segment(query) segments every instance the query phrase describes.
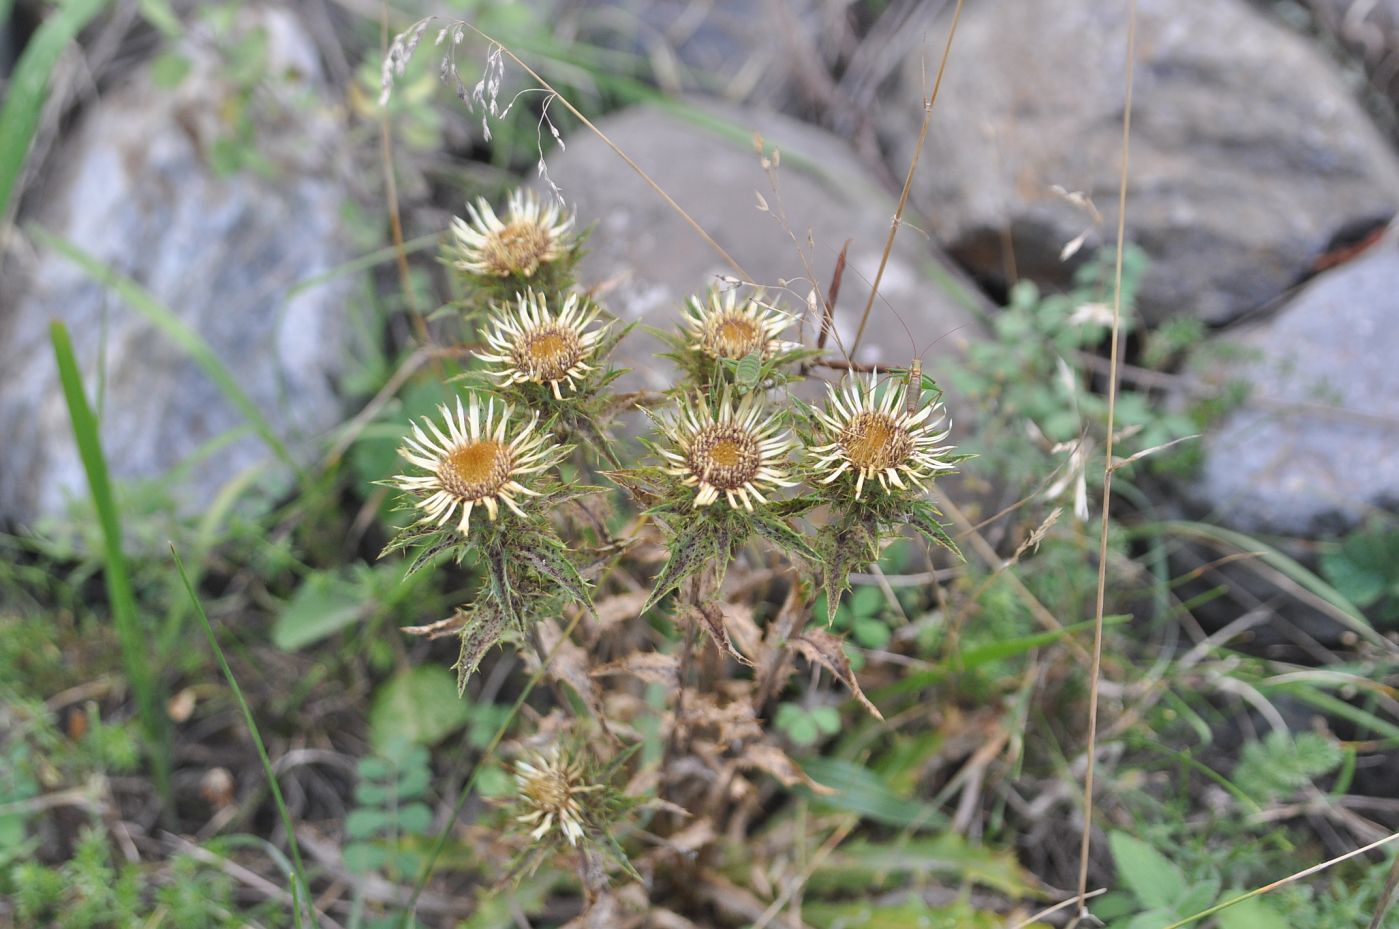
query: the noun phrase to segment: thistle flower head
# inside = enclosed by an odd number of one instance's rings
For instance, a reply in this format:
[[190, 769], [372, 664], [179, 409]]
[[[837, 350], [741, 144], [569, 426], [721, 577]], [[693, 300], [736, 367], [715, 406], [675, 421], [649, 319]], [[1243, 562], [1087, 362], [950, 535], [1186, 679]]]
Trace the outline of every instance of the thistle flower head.
[[820, 482], [827, 485], [848, 471], [856, 473], [855, 498], [860, 499], [866, 479], [877, 478], [882, 488], [907, 489], [909, 484], [920, 487], [938, 472], [954, 470], [954, 466], [944, 455], [954, 447], [937, 445], [949, 435], [949, 429], [939, 428], [947, 418], [941, 402], [928, 403], [911, 412], [907, 407], [907, 385], [901, 380], [886, 379], [882, 399], [877, 395], [878, 377], [874, 371], [863, 385], [853, 374], [843, 389], [830, 386], [825, 410], [814, 411], [830, 442], [810, 449], [816, 470], [829, 472]]
[[562, 399], [561, 383], [571, 390], [577, 389], [575, 380], [595, 369], [587, 363], [610, 324], [588, 331], [587, 327], [597, 319], [598, 308], [580, 302], [577, 294], [569, 294], [557, 313], [552, 312], [544, 295], [531, 290], [517, 296], [517, 306], [512, 310], [508, 305], [501, 307], [491, 319], [485, 338], [491, 352], [477, 352], [481, 359], [499, 366], [492, 374], [506, 384], [526, 382], [549, 384], [556, 399]]
[[781, 311], [761, 303], [756, 296], [739, 302], [733, 289], [725, 294], [713, 292], [705, 299], [693, 295], [687, 303], [684, 321], [691, 347], [713, 358], [741, 359], [757, 350], [765, 361], [788, 345], [777, 337], [787, 328], [789, 320]]
[[457, 510], [461, 509], [457, 530], [466, 535], [473, 508], [482, 505], [494, 522], [501, 502], [523, 518], [524, 514], [514, 500], [517, 495], [538, 496], [537, 492], [519, 483], [519, 477], [545, 470], [552, 462], [542, 434], [536, 432], [538, 413], [519, 430], [510, 429], [511, 408], [490, 398], [483, 413], [478, 396], [473, 393], [465, 409], [459, 395], [454, 410], [445, 405], [438, 407], [446, 430], [425, 416], [420, 427], [416, 422], [398, 452], [404, 459], [429, 473], [421, 475], [403, 474], [392, 479], [395, 486], [420, 498], [414, 505], [424, 512], [423, 520], [441, 526], [455, 519]]
[[752, 511], [754, 498], [761, 503], [768, 502], [760, 487], [793, 486], [796, 482], [787, 480], [782, 461], [794, 445], [788, 433], [779, 434], [775, 413], [763, 420], [755, 394], [749, 394], [735, 407], [726, 388], [716, 413], [707, 403], [684, 400], [675, 420], [664, 429], [674, 446], [673, 450], [660, 450], [667, 461], [665, 471], [682, 478], [685, 485], [699, 487], [699, 492], [692, 503], [696, 507], [708, 505], [724, 495], [731, 507]]
[[565, 255], [573, 244], [570, 234], [575, 220], [556, 203], [542, 204], [532, 191], [516, 189], [509, 197], [505, 219], [499, 218], [485, 198], [478, 198], [476, 205], [467, 204], [469, 220], [454, 216], [451, 227], [453, 243], [452, 266], [467, 272], [486, 277], [533, 277], [540, 267], [556, 261]]
[[517, 817], [518, 822], [532, 827], [531, 838], [541, 840], [555, 827], [574, 846], [584, 835], [585, 812], [582, 800], [587, 793], [600, 789], [602, 785], [586, 783], [583, 767], [577, 760], [565, 760], [555, 748], [536, 755], [529, 761], [517, 761], [515, 774], [519, 795], [519, 804], [526, 811]]

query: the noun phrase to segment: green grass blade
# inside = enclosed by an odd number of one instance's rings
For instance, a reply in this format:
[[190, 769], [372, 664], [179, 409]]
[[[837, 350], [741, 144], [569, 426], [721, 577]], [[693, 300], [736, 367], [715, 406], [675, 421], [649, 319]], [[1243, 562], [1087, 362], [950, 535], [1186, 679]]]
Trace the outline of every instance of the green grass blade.
[[67, 240], [34, 227], [31, 233], [36, 242], [55, 250], [79, 267], [93, 280], [109, 288], [126, 303], [155, 325], [162, 333], [190, 356], [231, 403], [235, 405], [271, 451], [294, 471], [304, 485], [308, 476], [294, 460], [270, 423], [205, 340], [146, 290], [129, 278], [114, 271], [98, 259]]
[[148, 637], [141, 627], [138, 608], [123, 555], [119, 513], [100, 441], [98, 423], [84, 391], [80, 371], [66, 327], [59, 321], [51, 324], [51, 340], [73, 432], [93, 500], [104, 542], [105, 581], [125, 672], [136, 698], [139, 717], [151, 752], [157, 790], [167, 810], [171, 810], [169, 731], [157, 676], [149, 658]]
[[1372, 627], [1362, 611], [1334, 587], [1279, 550], [1247, 534], [1212, 525], [1180, 520], [1160, 524], [1165, 531], [1189, 538], [1202, 538], [1246, 552], [1257, 552], [1261, 562], [1279, 572], [1333, 609], [1328, 614], [1372, 643], [1392, 651], [1395, 646]]
[[[81, 30], [107, 5], [108, 0], [71, 0], [61, 5], [58, 11], [44, 20], [27, 43], [16, 65], [0, 110], [0, 222], [10, 215], [10, 201], [26, 160], [47, 94], [50, 77], [60, 55]], [[0, 14], [5, 14], [10, 0], [0, 0]]]
[[172, 543], [171, 552], [182, 582], [194, 609], [201, 622], [210, 646], [238, 704], [256, 748], [273, 798], [287, 836], [295, 876], [292, 889], [295, 925], [298, 929], [302, 926], [304, 901], [309, 901], [309, 889], [292, 819], [286, 805], [273, 767], [251, 710], [218, 642], [206, 613], [190, 581], [182, 561]]

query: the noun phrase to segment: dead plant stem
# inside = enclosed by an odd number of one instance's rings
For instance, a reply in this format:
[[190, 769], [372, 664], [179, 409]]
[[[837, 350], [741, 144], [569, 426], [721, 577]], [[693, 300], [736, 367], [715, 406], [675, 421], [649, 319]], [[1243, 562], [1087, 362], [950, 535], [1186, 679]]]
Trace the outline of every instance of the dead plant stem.
[[1098, 568], [1090, 681], [1088, 730], [1083, 797], [1084, 814], [1079, 861], [1077, 919], [1082, 919], [1087, 913], [1089, 855], [1092, 832], [1093, 797], [1101, 665], [1110, 520], [1110, 509], [1114, 463], [1113, 455], [1119, 360], [1124, 245], [1137, 15], [1137, 0], [1129, 0], [1124, 101], [1118, 205], [1112, 329], [1108, 381], [1108, 396], [1104, 459], [1104, 474], [1098, 554]]
[[919, 134], [877, 271], [854, 339], [848, 357], [853, 358], [859, 346], [874, 304], [910, 194], [912, 184], [931, 123], [932, 109], [935, 103], [950, 54], [964, 0], [959, 0], [954, 9], [945, 47], [929, 96], [923, 101], [924, 114]]

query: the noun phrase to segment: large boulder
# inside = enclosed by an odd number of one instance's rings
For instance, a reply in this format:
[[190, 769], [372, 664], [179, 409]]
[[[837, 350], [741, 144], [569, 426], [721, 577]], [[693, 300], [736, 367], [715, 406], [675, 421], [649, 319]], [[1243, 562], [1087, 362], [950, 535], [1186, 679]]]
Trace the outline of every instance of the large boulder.
[[[1140, 0], [1127, 212], [1127, 233], [1152, 259], [1138, 304], [1149, 323], [1182, 313], [1220, 324], [1274, 299], [1297, 281], [1335, 232], [1360, 219], [1391, 214], [1399, 203], [1399, 162], [1331, 66], [1307, 42], [1240, 0]], [[1059, 258], [1062, 247], [1090, 226], [1089, 215], [1053, 188], [1090, 194], [1105, 220], [1089, 237], [1089, 247], [1111, 238], [1116, 225], [1129, 5], [1080, 0], [980, 0], [965, 7], [935, 109], [914, 192], [936, 238], [980, 277], [1002, 281], [1009, 266], [1003, 244], [1012, 241], [1018, 274], [1050, 282], [1064, 281], [1070, 270]], [[908, 62], [901, 92], [905, 106], [889, 107], [885, 124], [895, 170], [904, 171], [917, 137], [923, 82], [939, 61], [947, 27], [945, 16], [921, 53]]]
[[699, 92], [786, 110], [810, 98], [813, 72], [823, 75], [845, 33], [840, 8], [822, 0], [713, 0], [699, 5], [689, 0], [653, 0], [644, 4], [617, 0], [535, 0], [535, 4], [553, 24], [558, 37], [627, 53], [645, 62], [651, 77], [668, 93]]
[[[851, 347], [890, 226], [895, 206], [840, 139], [786, 118], [754, 110], [712, 106], [691, 117], [658, 108], [638, 108], [607, 118], [598, 128], [631, 157], [732, 256], [794, 315], [802, 317], [811, 286], [824, 296], [844, 241], [850, 239], [848, 261], [839, 295], [829, 355], [840, 358], [842, 346]], [[683, 300], [737, 274], [664, 200], [596, 136], [574, 136], [565, 151], [549, 158], [548, 171], [584, 224], [597, 223], [579, 274], [584, 285], [603, 285], [606, 305], [622, 318], [674, 330]], [[903, 368], [921, 354], [925, 372], [937, 377], [940, 360], [982, 332], [978, 315], [990, 311], [984, 300], [917, 229], [904, 229], [899, 235], [856, 360]], [[660, 343], [640, 331], [623, 343], [623, 362], [634, 369], [633, 385], [659, 389], [673, 384], [673, 370], [652, 357]], [[752, 143], [755, 132], [780, 151], [775, 191]], [[820, 321], [806, 317], [804, 323], [808, 345]]]
[[1211, 510], [1211, 517], [1241, 530], [1299, 534], [1342, 530], [1359, 522], [1373, 508], [1399, 505], [1399, 364], [1399, 326], [1399, 243], [1390, 238], [1351, 262], [1319, 276], [1273, 317], [1219, 337], [1238, 361], [1215, 373], [1216, 380], [1244, 376], [1252, 385], [1251, 402], [1228, 415], [1204, 437], [1204, 468], [1191, 485], [1198, 503]]
[[[181, 50], [191, 69], [174, 90], [156, 86], [150, 74], [142, 71], [92, 104], [57, 152], [56, 164], [30, 198], [30, 220], [146, 290], [210, 347], [273, 427], [303, 458], [314, 448], [311, 439], [340, 421], [343, 405], [335, 384], [346, 360], [346, 282], [294, 287], [345, 262], [351, 255], [338, 232], [347, 198], [339, 178], [344, 129], [321, 95], [316, 45], [292, 14], [275, 8], [244, 11], [240, 28], [263, 30], [267, 39], [266, 75], [292, 100], [269, 105], [265, 89], [254, 97], [225, 83], [218, 53], [194, 42]], [[61, 320], [70, 329], [89, 395], [101, 392], [101, 437], [112, 473], [117, 480], [160, 477], [183, 463], [169, 489], [186, 512], [205, 507], [229, 481], [251, 468], [266, 468], [265, 480], [283, 473], [266, 445], [246, 428], [246, 419], [184, 349], [145, 316], [56, 250], [15, 250], [7, 257], [6, 284], [0, 295], [0, 523], [22, 524], [63, 511], [69, 499], [86, 495], [85, 477], [72, 437], [49, 339], [50, 320]], [[261, 165], [223, 174], [211, 164], [211, 156], [229, 135], [229, 107], [253, 108]]]

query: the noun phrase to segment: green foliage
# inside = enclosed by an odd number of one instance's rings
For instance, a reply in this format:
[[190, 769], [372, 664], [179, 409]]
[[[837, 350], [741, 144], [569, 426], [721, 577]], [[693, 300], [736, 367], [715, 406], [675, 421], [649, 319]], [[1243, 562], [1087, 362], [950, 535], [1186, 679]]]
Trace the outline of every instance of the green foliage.
[[1261, 804], [1289, 794], [1336, 769], [1342, 761], [1343, 752], [1334, 740], [1313, 732], [1290, 733], [1273, 730], [1262, 740], [1245, 744], [1241, 758], [1233, 773], [1234, 784]]
[[66, 327], [60, 321], [51, 323], [51, 336], [65, 402], [93, 501], [98, 513], [103, 534], [106, 590], [127, 676], [135, 692], [142, 723], [153, 758], [156, 783], [163, 800], [168, 803], [172, 798], [170, 786], [170, 738], [168, 722], [162, 710], [161, 685], [145, 644], [150, 632], [143, 628], [127, 568], [119, 517], [100, 437], [98, 420], [88, 403], [79, 368]]
[[863, 586], [858, 588], [840, 604], [835, 613], [833, 624], [835, 628], [849, 633], [853, 642], [862, 648], [871, 649], [881, 649], [887, 646], [892, 636], [890, 621], [892, 617], [883, 591], [874, 586]]
[[114, 867], [105, 833], [90, 826], [80, 833], [73, 858], [54, 868], [30, 861], [14, 866], [9, 875], [15, 912], [21, 926], [47, 926], [53, 929], [126, 929], [165, 920], [184, 929], [236, 929], [246, 924], [235, 912], [231, 880], [188, 856], [176, 856], [170, 864], [169, 875], [158, 879], [132, 864]]
[[[358, 765], [358, 782], [355, 789], [355, 807], [345, 820], [347, 842], [344, 852], [345, 867], [354, 874], [382, 873], [395, 880], [416, 874], [422, 863], [424, 840], [431, 835], [432, 816], [430, 808], [424, 801], [431, 779], [428, 750], [403, 739], [387, 739], [376, 756], [361, 759]], [[452, 705], [458, 702], [448, 675], [446, 697]], [[423, 668], [443, 674], [441, 669]]]
[[404, 580], [399, 569], [389, 564], [374, 566], [358, 563], [341, 569], [314, 571], [306, 577], [276, 618], [272, 634], [273, 641], [278, 647], [290, 651], [299, 650], [358, 624], [368, 623], [391, 613], [416, 593], [422, 584], [422, 578], [417, 576]]
[[1216, 876], [1192, 880], [1175, 864], [1150, 845], [1123, 832], [1112, 832], [1109, 837], [1109, 844], [1120, 881], [1126, 888], [1104, 898], [1093, 910], [1113, 929], [1147, 929], [1166, 925], [1193, 915], [1211, 906], [1219, 896], [1220, 882]]
[[1320, 560], [1322, 574], [1339, 592], [1358, 607], [1369, 611], [1376, 625], [1399, 625], [1399, 528], [1390, 520], [1373, 519], [1340, 541], [1324, 548]]
[[872, 822], [909, 830], [938, 828], [946, 825], [946, 817], [936, 806], [910, 797], [906, 792], [898, 789], [879, 773], [861, 764], [839, 758], [813, 757], [803, 760], [804, 771], [817, 782], [835, 791], [829, 795], [821, 795], [817, 801], [820, 805], [856, 814]]
[[810, 747], [825, 737], [833, 735], [840, 731], [840, 718], [838, 708], [826, 705], [807, 708], [798, 703], [786, 702], [779, 705], [773, 721], [775, 726], [786, 734], [791, 741], [799, 746]]
[[459, 698], [456, 682], [447, 670], [429, 665], [404, 670], [381, 686], [375, 694], [369, 717], [371, 743], [381, 755], [386, 755], [398, 741], [421, 746], [434, 744], [466, 724], [473, 717], [470, 707]]
[[0, 223], [8, 222], [11, 215], [11, 200], [28, 154], [47, 95], [49, 80], [61, 54], [84, 27], [108, 5], [108, 0], [66, 0], [54, 14], [46, 18], [28, 41], [7, 82], [6, 95], [0, 106]]
[[[983, 466], [1014, 487], [1033, 487], [1064, 463], [1062, 455], [1085, 435], [1102, 444], [1101, 424], [1106, 421], [1106, 396], [1088, 389], [1090, 376], [1079, 355], [1097, 348], [1109, 337], [1113, 278], [1113, 254], [1105, 249], [1095, 259], [1079, 268], [1068, 294], [1044, 294], [1032, 283], [1024, 280], [1012, 289], [1008, 305], [991, 320], [993, 338], [971, 344], [965, 362], [948, 369], [948, 381], [978, 405], [978, 435], [967, 440], [963, 447], [984, 457]], [[1164, 411], [1151, 395], [1126, 382], [1119, 389], [1115, 424], [1120, 436], [1114, 452], [1120, 459], [1198, 431], [1196, 422], [1189, 414]], [[1121, 325], [1124, 335], [1136, 328], [1132, 308], [1146, 263], [1142, 251], [1130, 247], [1124, 255]], [[1167, 339], [1172, 351], [1187, 340], [1188, 333], [1177, 333]], [[1101, 469], [1087, 475], [1090, 485], [1101, 480]], [[1025, 429], [1027, 420], [1039, 434]]]

